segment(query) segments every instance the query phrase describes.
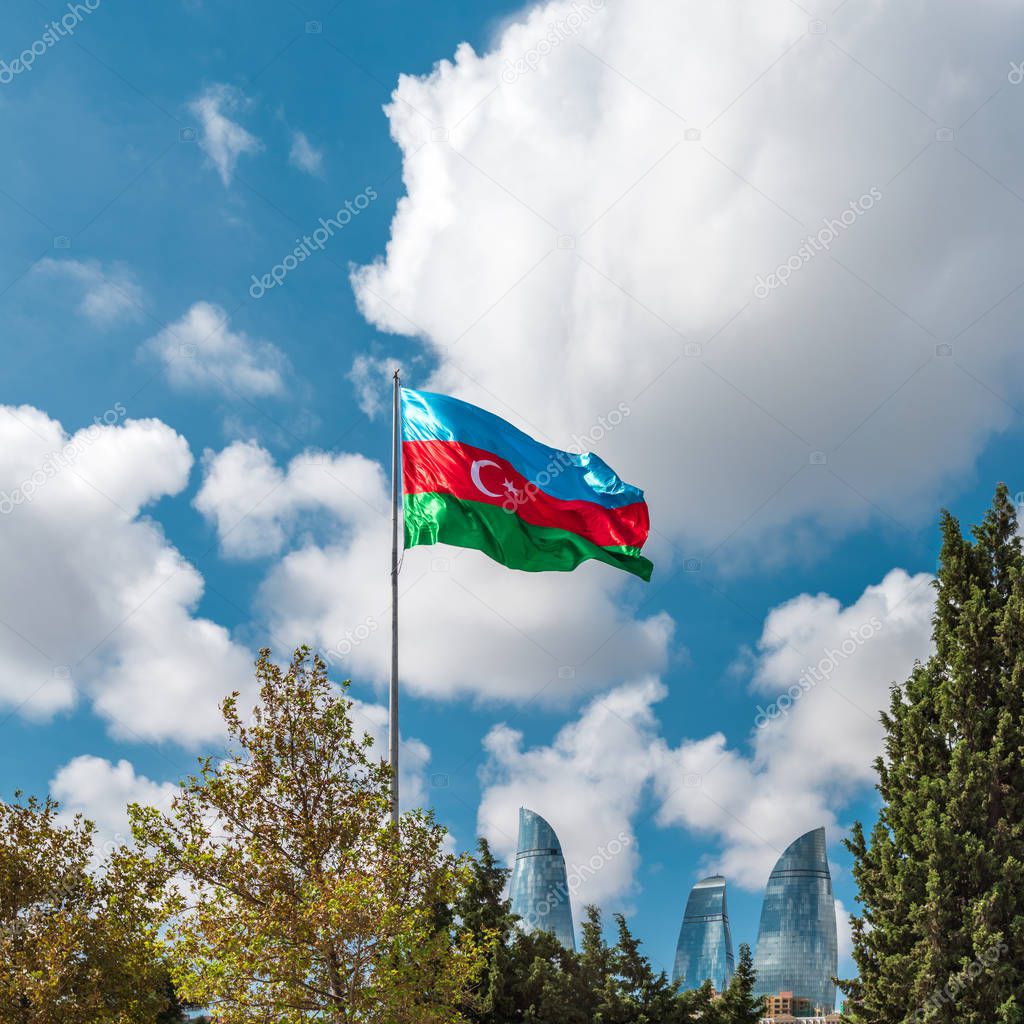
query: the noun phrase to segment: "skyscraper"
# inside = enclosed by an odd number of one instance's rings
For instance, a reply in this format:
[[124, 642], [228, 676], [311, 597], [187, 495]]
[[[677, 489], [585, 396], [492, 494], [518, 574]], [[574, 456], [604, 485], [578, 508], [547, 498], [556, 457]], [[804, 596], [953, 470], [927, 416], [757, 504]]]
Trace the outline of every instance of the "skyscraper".
[[826, 1014], [834, 1008], [836, 988], [832, 980], [838, 969], [835, 907], [827, 858], [825, 828], [818, 828], [798, 838], [782, 854], [771, 873], [765, 892], [754, 964], [757, 975], [755, 995], [772, 995], [785, 991], [810, 1000], [812, 1007], [821, 1007]]
[[559, 841], [549, 822], [528, 808], [520, 808], [518, 846], [511, 881], [511, 910], [521, 918], [521, 926], [528, 931], [546, 931], [552, 933], [567, 949], [576, 950], [565, 862]]
[[692, 889], [689, 895], [678, 940], [672, 980], [680, 980], [684, 989], [698, 989], [705, 980], [711, 980], [717, 992], [725, 991], [734, 969], [734, 959], [726, 899], [726, 879], [719, 874], [701, 880]]

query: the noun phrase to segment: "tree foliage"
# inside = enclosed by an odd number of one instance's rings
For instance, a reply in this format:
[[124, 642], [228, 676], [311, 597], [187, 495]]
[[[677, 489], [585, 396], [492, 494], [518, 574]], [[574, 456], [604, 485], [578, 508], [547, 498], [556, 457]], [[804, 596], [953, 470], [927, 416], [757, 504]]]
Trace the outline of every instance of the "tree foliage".
[[[390, 768], [371, 756], [372, 739], [355, 733], [347, 691], [331, 685], [323, 662], [300, 649], [283, 670], [263, 650], [256, 665], [261, 697], [250, 719], [242, 719], [235, 694], [222, 704], [230, 746], [226, 756], [204, 758], [166, 815], [152, 808], [130, 808], [139, 851], [118, 847], [96, 868], [95, 827], [79, 817], [66, 824], [53, 800], [0, 802], [0, 1024], [165, 1024], [182, 1019], [186, 1005], [207, 1007], [218, 1024], [701, 1024], [756, 1024], [761, 1012], [749, 947], [741, 945], [739, 963], [726, 992], [683, 991], [653, 966], [622, 916], [616, 915], [610, 944], [598, 909], [587, 907], [579, 952], [567, 951], [552, 935], [522, 931], [504, 895], [508, 876], [482, 839], [475, 859], [446, 853], [446, 833], [426, 811], [406, 812], [397, 828], [389, 821]], [[1002, 485], [984, 521], [965, 538], [955, 518], [944, 513], [933, 625], [935, 654], [891, 692], [883, 755], [875, 761], [882, 808], [870, 835], [857, 824], [849, 841], [862, 911], [852, 922], [858, 979], [842, 983], [853, 1024], [1024, 1024], [1024, 558], [1014, 509]]]
[[509, 870], [498, 866], [485, 840], [480, 840], [478, 854], [472, 863], [472, 878], [455, 910], [457, 919], [489, 953], [467, 1016], [476, 1024], [665, 1024], [750, 1024], [758, 1019], [761, 1001], [752, 997], [754, 977], [749, 947], [741, 947], [741, 968], [727, 992], [717, 999], [710, 983], [697, 990], [680, 992], [663, 971], [656, 971], [622, 915], [614, 916], [616, 942], [608, 944], [600, 911], [592, 905], [586, 909], [579, 952], [566, 950], [552, 934], [521, 931], [503, 893]]
[[444, 1024], [461, 1019], [455, 1007], [478, 969], [478, 955], [466, 932], [457, 935], [437, 910], [458, 900], [468, 868], [444, 850], [446, 832], [425, 811], [406, 812], [397, 828], [388, 821], [390, 768], [370, 755], [371, 739], [354, 732], [348, 697], [329, 682], [324, 663], [301, 648], [284, 671], [262, 650], [256, 667], [261, 696], [249, 723], [240, 716], [236, 694], [222, 704], [231, 750], [223, 759], [204, 758], [198, 775], [186, 779], [169, 815], [138, 807], [132, 809], [134, 833], [181, 886], [168, 902], [172, 920], [168, 933], [174, 979], [184, 997], [208, 1008], [219, 1024], [273, 1021], [278, 1024], [320, 1021], [395, 1024]]
[[853, 918], [854, 954], [860, 979], [843, 983], [855, 1021], [875, 1023], [937, 1021], [964, 1024], [1019, 1024], [1024, 1018], [1024, 565], [1015, 512], [1003, 485], [983, 521], [966, 539], [956, 519], [944, 512], [933, 629], [935, 653], [925, 664], [917, 664], [904, 686], [893, 686], [889, 711], [884, 715], [885, 753], [876, 762], [883, 807], [869, 837], [858, 823], [847, 845], [853, 854], [863, 913]]
[[757, 1024], [763, 1014], [763, 998], [754, 996], [756, 978], [751, 951], [748, 944], [744, 943], [739, 946], [739, 960], [729, 985], [715, 1009], [721, 1024]]
[[4, 1024], [151, 1024], [169, 1008], [165, 969], [156, 950], [157, 905], [162, 889], [162, 878], [150, 863], [119, 846], [95, 870], [95, 826], [80, 817], [62, 825], [57, 802], [16, 796], [12, 803], [0, 803], [0, 1020]]

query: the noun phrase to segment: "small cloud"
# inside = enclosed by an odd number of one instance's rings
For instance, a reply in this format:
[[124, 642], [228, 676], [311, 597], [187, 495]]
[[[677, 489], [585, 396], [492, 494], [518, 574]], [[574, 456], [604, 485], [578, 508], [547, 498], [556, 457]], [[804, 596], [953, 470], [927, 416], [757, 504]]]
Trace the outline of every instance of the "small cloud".
[[35, 273], [69, 282], [81, 290], [76, 311], [100, 326], [110, 326], [122, 320], [137, 320], [141, 318], [145, 296], [132, 271], [123, 265], [116, 263], [105, 269], [99, 261], [85, 261], [47, 258], [36, 264]]
[[401, 367], [401, 361], [394, 357], [377, 358], [366, 355], [356, 356], [347, 378], [353, 385], [360, 409], [371, 419], [375, 419], [385, 408], [391, 393], [390, 376], [394, 369]]
[[239, 157], [246, 153], [254, 153], [262, 149], [262, 143], [238, 123], [226, 115], [245, 108], [251, 103], [239, 89], [225, 84], [213, 84], [189, 104], [189, 110], [199, 119], [201, 128], [200, 146], [217, 170], [225, 187], [230, 184]]
[[728, 675], [733, 678], [748, 679], [757, 671], [758, 659], [756, 651], [748, 644], [741, 644], [734, 659], [729, 664], [726, 670]]
[[130, 802], [155, 807], [164, 812], [170, 811], [173, 799], [180, 793], [179, 787], [171, 782], [157, 782], [136, 771], [131, 762], [121, 758], [117, 763], [92, 755], [79, 755], [59, 769], [49, 785], [50, 793], [62, 804], [59, 819], [62, 823], [70, 823], [75, 814], [81, 814], [97, 826], [96, 859], [101, 860], [117, 847], [130, 842], [132, 838], [127, 809]]
[[324, 163], [322, 151], [313, 146], [303, 132], [296, 130], [292, 136], [292, 144], [289, 156], [289, 164], [313, 176], [322, 178], [324, 174]]
[[837, 925], [838, 957], [841, 964], [852, 955], [853, 946], [852, 931], [850, 920], [850, 913], [840, 899], [834, 899]]
[[216, 390], [228, 396], [248, 398], [267, 397], [282, 393], [288, 364], [285, 355], [272, 343], [250, 337], [243, 332], [230, 330], [228, 313], [216, 304], [201, 301], [194, 304], [184, 316], [147, 341], [143, 347], [157, 356], [163, 364], [171, 386], [181, 390]]

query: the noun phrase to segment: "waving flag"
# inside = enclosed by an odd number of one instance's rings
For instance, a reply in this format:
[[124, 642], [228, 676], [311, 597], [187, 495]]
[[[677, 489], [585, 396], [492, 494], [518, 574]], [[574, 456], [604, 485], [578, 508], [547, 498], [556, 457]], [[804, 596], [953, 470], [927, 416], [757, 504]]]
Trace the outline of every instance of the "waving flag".
[[405, 546], [442, 543], [479, 550], [507, 567], [528, 571], [571, 571], [588, 558], [602, 561], [649, 581], [654, 566], [640, 552], [649, 532], [648, 510], [642, 491], [623, 482], [608, 465], [592, 453], [574, 454], [543, 445], [502, 419], [478, 407], [447, 396], [401, 388], [401, 403]]

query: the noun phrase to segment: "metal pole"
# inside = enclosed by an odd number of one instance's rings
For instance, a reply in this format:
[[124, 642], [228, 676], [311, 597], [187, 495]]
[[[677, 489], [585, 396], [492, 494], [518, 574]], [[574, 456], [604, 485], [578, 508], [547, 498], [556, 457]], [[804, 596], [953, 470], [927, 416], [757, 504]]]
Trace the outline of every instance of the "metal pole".
[[392, 769], [391, 808], [391, 821], [397, 826], [399, 819], [399, 740], [398, 645], [398, 622], [399, 516], [401, 497], [400, 474], [401, 431], [400, 396], [400, 371], [396, 369], [393, 376], [392, 503], [392, 551], [391, 574], [392, 637], [389, 713], [389, 762]]

